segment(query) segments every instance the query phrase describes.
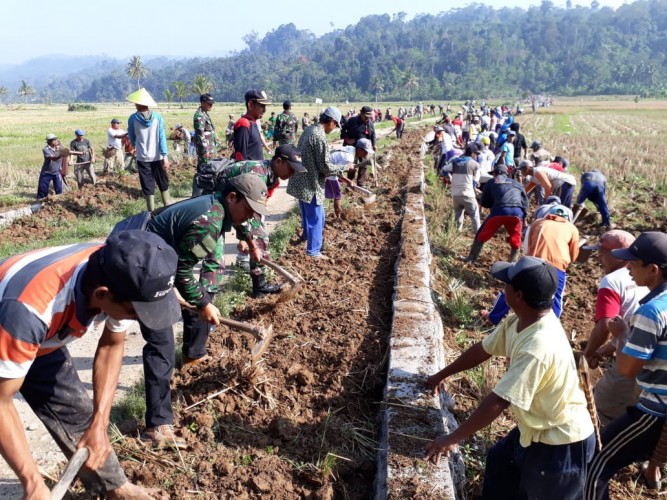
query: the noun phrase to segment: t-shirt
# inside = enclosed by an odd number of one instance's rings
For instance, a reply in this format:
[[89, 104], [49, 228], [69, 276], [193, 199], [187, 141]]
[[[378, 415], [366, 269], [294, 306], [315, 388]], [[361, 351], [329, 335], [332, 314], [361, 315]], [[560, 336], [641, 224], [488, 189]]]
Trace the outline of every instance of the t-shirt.
[[576, 180], [574, 176], [548, 167], [535, 167], [533, 170], [532, 182], [541, 185], [541, 181], [536, 176], [536, 174], [541, 173], [545, 175], [549, 180], [552, 186], [552, 190], [555, 191], [561, 187], [565, 183], [576, 186]]
[[504, 160], [506, 166], [514, 166], [514, 145], [509, 142], [510, 141], [505, 141], [502, 145], [500, 151], [501, 155], [504, 151], [506, 153]]
[[80, 141], [75, 139], [71, 141], [70, 146], [70, 150], [85, 153], [81, 155], [77, 155], [76, 163], [82, 163], [90, 161], [92, 157], [91, 153], [92, 147], [89, 140], [86, 138], [84, 138]]
[[119, 128], [117, 129], [109, 128], [107, 132], [108, 140], [108, 146], [113, 147], [120, 150], [122, 146], [122, 139], [120, 138], [117, 139], [113, 136], [122, 135], [127, 132]]
[[574, 443], [585, 439], [594, 432], [583, 391], [580, 387], [573, 353], [562, 326], [552, 310], [546, 315], [522, 331], [517, 333], [518, 318], [513, 314], [504, 319], [492, 333], [481, 342], [487, 354], [509, 358], [510, 364], [505, 374], [493, 389], [493, 393], [510, 403], [510, 407], [517, 419], [521, 445], [526, 448], [535, 442], [551, 445], [560, 445]]
[[[330, 160], [332, 164], [337, 165], [348, 165], [354, 162], [356, 152], [356, 148], [353, 146], [346, 146], [339, 150], [332, 151], [330, 155]], [[335, 175], [336, 176], [328, 176], [327, 179], [330, 180], [337, 180], [339, 176]]]
[[550, 213], [546, 217], [534, 221], [529, 227], [527, 255], [538, 257], [546, 261], [561, 271], [565, 272], [571, 263], [577, 259], [579, 252], [579, 232], [575, 225], [571, 223], [565, 218]]
[[596, 322], [604, 318], [613, 318], [619, 314], [625, 321], [629, 323], [633, 314], [637, 307], [640, 299], [647, 295], [649, 291], [647, 287], [642, 286], [638, 286], [632, 278], [627, 267], [623, 267], [604, 276], [600, 282], [598, 289], [596, 306], [595, 319]]
[[48, 145], [43, 148], [44, 163], [43, 163], [41, 171], [45, 173], [55, 174], [61, 171], [62, 168], [63, 158], [51, 159], [59, 154], [60, 146], [52, 147]]

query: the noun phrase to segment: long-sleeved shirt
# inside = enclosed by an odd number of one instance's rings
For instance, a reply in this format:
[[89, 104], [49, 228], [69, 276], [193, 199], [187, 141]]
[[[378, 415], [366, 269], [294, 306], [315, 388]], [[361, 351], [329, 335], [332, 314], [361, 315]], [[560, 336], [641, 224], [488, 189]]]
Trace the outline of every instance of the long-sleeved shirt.
[[193, 123], [195, 134], [194, 138], [198, 161], [201, 163], [215, 156], [218, 146], [218, 139], [215, 127], [208, 113], [199, 106], [193, 117]]
[[581, 181], [582, 185], [586, 183], [593, 183], [602, 185], [606, 193], [607, 190], [607, 179], [598, 169], [594, 169], [589, 172], [583, 173], [581, 177]]
[[565, 272], [571, 263], [577, 259], [579, 252], [579, 230], [565, 218], [550, 213], [544, 218], [534, 221], [530, 227], [527, 255], [538, 257], [546, 261], [561, 271]]
[[317, 206], [324, 203], [324, 189], [326, 177], [343, 172], [347, 169], [347, 165], [334, 165], [330, 159], [330, 150], [323, 127], [318, 124], [306, 128], [299, 140], [298, 148], [301, 152], [303, 165], [307, 172], [297, 172], [290, 178], [287, 188], [288, 194], [309, 204], [315, 197]]
[[365, 138], [370, 140], [374, 148], [376, 144], [376, 134], [373, 122], [369, 118], [364, 123], [358, 114], [357, 116], [351, 117], [343, 126], [341, 130], [341, 137], [346, 145], [355, 144], [358, 139]]
[[451, 172], [452, 181], [451, 182], [451, 194], [454, 196], [467, 196], [474, 197], [476, 196], [473, 182], [479, 182], [480, 176], [480, 167], [478, 163], [470, 157], [466, 156], [462, 156], [453, 160], [442, 169], [446, 172]]
[[132, 145], [136, 148], [135, 156], [138, 161], [149, 162], [163, 160], [168, 154], [167, 143], [162, 116], [156, 112], [150, 111], [146, 114], [137, 111], [128, 119], [128, 136]]

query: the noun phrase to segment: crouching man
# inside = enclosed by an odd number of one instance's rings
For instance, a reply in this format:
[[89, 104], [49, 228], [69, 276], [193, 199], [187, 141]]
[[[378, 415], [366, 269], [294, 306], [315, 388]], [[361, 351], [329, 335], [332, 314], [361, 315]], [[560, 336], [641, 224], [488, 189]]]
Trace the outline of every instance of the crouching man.
[[[156, 498], [157, 493], [129, 483], [112, 449], [107, 433], [110, 412], [122, 362], [125, 333], [131, 320], [138, 320], [155, 328], [162, 328], [175, 322], [181, 313], [173, 288], [178, 256], [159, 236], [141, 231], [125, 231], [108, 239], [105, 245], [90, 243], [42, 249], [8, 258], [0, 266], [0, 411], [3, 423], [0, 427], [0, 452], [21, 481], [25, 498], [49, 498], [50, 494], [31, 455], [13, 399], [19, 391], [44, 424], [68, 459], [78, 448], [87, 447], [91, 453], [79, 476], [89, 493], [117, 499], [143, 499]], [[93, 369], [93, 401], [89, 396], [75, 369], [66, 344], [94, 329], [101, 322], [106, 323], [95, 354]]]
[[504, 283], [507, 302], [514, 313], [501, 322], [492, 334], [466, 351], [450, 365], [428, 379], [428, 383], [436, 394], [447, 377], [475, 367], [489, 359], [492, 355], [506, 357], [509, 361], [507, 372], [471, 416], [449, 435], [440, 436], [426, 446], [426, 459], [433, 459], [436, 464], [462, 441], [493, 422], [509, 406], [518, 422], [517, 426], [491, 448], [487, 456], [483, 490], [483, 499], [505, 499], [532, 498], [561, 500], [581, 498], [588, 465], [594, 453], [595, 443], [593, 424], [587, 408], [585, 396], [579, 384], [574, 358], [564, 330], [552, 310], [552, 303], [558, 284], [558, 274], [555, 268], [541, 259], [525, 256], [515, 263], [497, 262], [492, 266], [491, 274]]

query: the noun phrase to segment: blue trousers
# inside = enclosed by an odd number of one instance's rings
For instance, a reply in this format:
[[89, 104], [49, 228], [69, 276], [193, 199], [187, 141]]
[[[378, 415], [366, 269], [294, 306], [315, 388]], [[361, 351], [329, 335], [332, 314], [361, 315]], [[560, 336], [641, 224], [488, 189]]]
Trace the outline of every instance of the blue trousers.
[[41, 172], [39, 178], [38, 183], [38, 187], [37, 198], [40, 199], [48, 196], [50, 183], [53, 182], [54, 188], [56, 194], [62, 194], [62, 178], [60, 172], [54, 173]]
[[519, 444], [520, 432], [516, 427], [488, 451], [482, 496], [483, 500], [514, 500], [518, 499], [537, 500], [573, 500], [582, 498], [588, 465], [592, 458], [595, 450], [595, 439], [594, 434], [579, 442], [561, 445], [551, 445], [535, 442], [526, 448]]
[[563, 183], [560, 189], [559, 196], [561, 200], [561, 204], [567, 207], [567, 208], [571, 208], [573, 194], [574, 190], [574, 185], [567, 183]]
[[317, 204], [315, 196], [309, 203], [301, 201], [299, 203], [302, 219], [302, 237], [307, 243], [307, 256], [316, 256], [320, 254], [323, 242], [323, 234], [325, 219], [325, 214], [323, 206]]
[[[510, 309], [506, 302], [504, 292], [501, 292], [497, 298], [489, 315], [489, 321], [495, 325], [497, 325], [506, 316]], [[566, 273], [557, 269], [559, 280], [558, 287], [554, 299], [552, 308], [556, 316], [560, 318], [562, 311], [562, 298], [566, 282]]]
[[605, 189], [603, 185], [591, 182], [585, 182], [581, 188], [577, 200], [577, 204], [579, 205], [583, 204], [586, 200], [590, 200], [597, 208], [601, 215], [603, 224], [608, 226], [611, 224], [608, 206], [607, 206]]

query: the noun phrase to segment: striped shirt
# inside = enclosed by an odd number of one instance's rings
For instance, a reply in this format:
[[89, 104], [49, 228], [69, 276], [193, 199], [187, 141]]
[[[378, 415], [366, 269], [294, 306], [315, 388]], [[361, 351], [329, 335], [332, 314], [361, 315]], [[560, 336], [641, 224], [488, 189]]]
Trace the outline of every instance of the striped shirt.
[[35, 250], [9, 258], [0, 264], [0, 377], [13, 379], [25, 377], [35, 358], [53, 351], [92, 330], [99, 323], [107, 319], [106, 326], [111, 332], [121, 332], [126, 330], [131, 320], [120, 321], [112, 319], [101, 313], [91, 317], [87, 305], [87, 300], [82, 288], [82, 278], [90, 255], [102, 246], [97, 243], [88, 243]]
[[653, 415], [664, 416], [667, 412], [667, 282], [651, 291], [645, 298], [640, 301], [640, 306], [636, 311], [631, 320], [631, 333], [622, 352], [630, 356], [646, 361], [637, 377], [638, 384], [642, 391], [638, 405], [639, 409]]

